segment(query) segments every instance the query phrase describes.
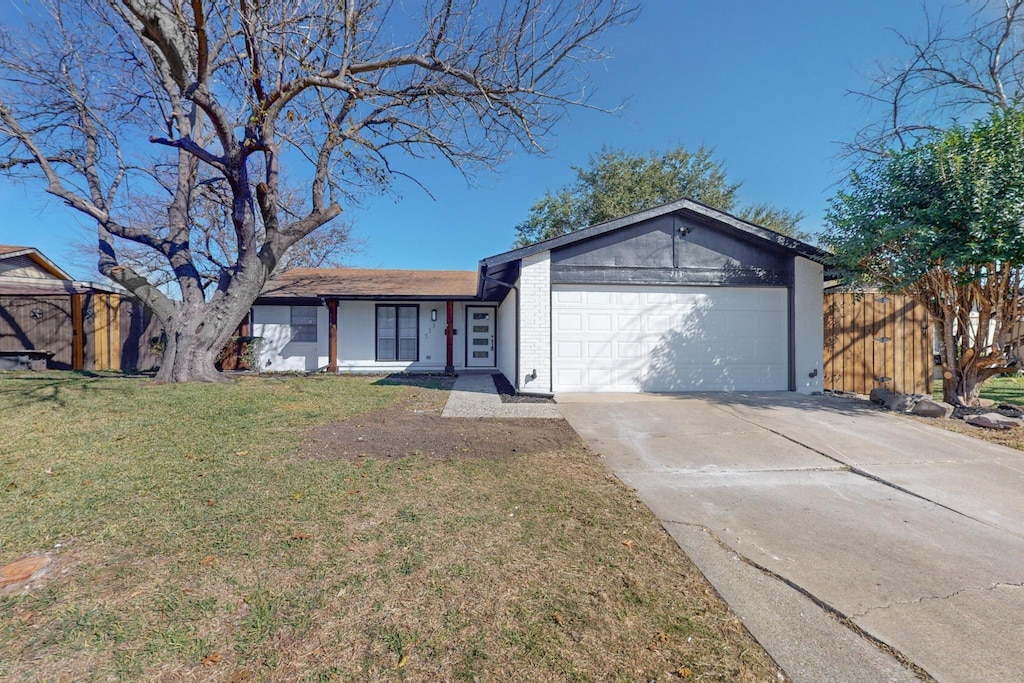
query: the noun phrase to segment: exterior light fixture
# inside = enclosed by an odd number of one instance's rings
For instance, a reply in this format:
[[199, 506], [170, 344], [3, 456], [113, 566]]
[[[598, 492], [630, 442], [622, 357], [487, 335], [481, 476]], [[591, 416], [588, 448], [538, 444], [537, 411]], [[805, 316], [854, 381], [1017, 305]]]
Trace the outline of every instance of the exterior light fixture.
[[437, 318], [437, 310], [432, 308], [431, 313], [431, 320], [436, 322]]

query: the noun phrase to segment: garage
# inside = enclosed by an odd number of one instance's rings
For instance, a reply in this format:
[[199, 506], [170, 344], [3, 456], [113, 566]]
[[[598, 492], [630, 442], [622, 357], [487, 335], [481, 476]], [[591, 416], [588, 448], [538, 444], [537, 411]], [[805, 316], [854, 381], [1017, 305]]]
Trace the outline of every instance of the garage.
[[497, 303], [497, 325], [505, 331], [498, 341], [498, 368], [519, 392], [552, 395], [569, 392], [614, 392], [821, 391], [823, 351], [823, 285], [828, 254], [815, 247], [685, 198], [484, 259], [480, 268], [480, 298]]
[[769, 391], [789, 389], [787, 288], [651, 286], [623, 285], [553, 285], [552, 290], [552, 360], [554, 392], [670, 392], [750, 390]]

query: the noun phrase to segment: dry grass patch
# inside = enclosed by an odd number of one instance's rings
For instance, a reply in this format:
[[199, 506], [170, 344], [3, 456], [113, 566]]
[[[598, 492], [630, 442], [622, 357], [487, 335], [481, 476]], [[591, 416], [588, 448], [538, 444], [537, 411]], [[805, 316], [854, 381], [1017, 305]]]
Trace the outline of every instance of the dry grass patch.
[[[0, 597], [0, 677], [15, 680], [179, 680], [242, 681], [488, 680], [777, 681], [778, 670], [644, 507], [554, 420], [548, 425], [439, 420], [443, 389], [389, 385], [358, 378], [247, 379], [229, 386], [152, 387], [136, 380], [54, 377], [0, 376], [0, 405], [6, 428], [0, 462], [0, 564], [35, 550], [51, 550], [60, 564], [40, 590]], [[326, 424], [341, 438], [357, 425], [389, 423], [424, 432], [483, 429], [509, 440], [529, 429], [550, 429], [543, 443], [497, 454], [480, 451], [417, 455], [360, 453], [348, 458], [315, 445]]]
[[[949, 419], [922, 418], [915, 416], [909, 416], [914, 419], [964, 435], [1024, 451], [1024, 427], [1007, 430], [993, 430], [968, 424], [962, 420]], [[1024, 406], [1024, 376], [1008, 376], [1006, 377], [995, 377], [986, 381], [981, 390], [981, 397], [1000, 403], [1005, 403]], [[933, 397], [940, 401], [943, 397], [941, 380], [936, 380], [933, 386]]]

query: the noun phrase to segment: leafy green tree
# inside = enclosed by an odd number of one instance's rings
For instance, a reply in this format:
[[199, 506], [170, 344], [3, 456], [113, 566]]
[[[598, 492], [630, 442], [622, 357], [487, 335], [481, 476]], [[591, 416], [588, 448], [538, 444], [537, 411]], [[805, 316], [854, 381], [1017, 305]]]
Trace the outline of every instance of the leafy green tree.
[[519, 247], [686, 197], [727, 212], [736, 211], [740, 217], [772, 230], [799, 238], [806, 237], [797, 227], [804, 215], [765, 204], [757, 204], [737, 209], [739, 183], [729, 182], [722, 162], [713, 158], [713, 150], [702, 145], [693, 153], [680, 145], [663, 153], [651, 152], [645, 155], [607, 147], [590, 157], [587, 168], [573, 167], [577, 177], [575, 182], [554, 192], [548, 192], [532, 206], [526, 220], [516, 227], [515, 246]]
[[907, 293], [928, 309], [942, 341], [943, 387], [945, 401], [962, 405], [976, 405], [982, 383], [988, 378], [1018, 366], [1022, 348], [1024, 300], [1020, 289], [1024, 252], [1024, 112], [998, 109], [988, 118], [967, 127], [957, 127], [903, 151], [892, 152], [851, 175], [847, 187], [832, 200], [823, 241], [834, 250], [836, 262], [848, 282], [877, 285], [888, 291]]

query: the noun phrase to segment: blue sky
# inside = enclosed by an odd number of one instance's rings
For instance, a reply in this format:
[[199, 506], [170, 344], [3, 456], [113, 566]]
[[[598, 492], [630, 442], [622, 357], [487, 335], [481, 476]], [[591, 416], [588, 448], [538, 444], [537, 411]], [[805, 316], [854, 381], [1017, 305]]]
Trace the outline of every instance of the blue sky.
[[[596, 104], [609, 106], [628, 99], [623, 115], [616, 117], [589, 111], [575, 110], [548, 141], [549, 153], [541, 158], [520, 153], [494, 174], [475, 178], [473, 187], [441, 160], [403, 165], [430, 188], [433, 199], [411, 183], [399, 182], [400, 198], [382, 197], [347, 212], [364, 247], [346, 265], [377, 268], [473, 269], [481, 258], [508, 250], [514, 238], [514, 226], [525, 217], [531, 204], [545, 192], [573, 180], [572, 165], [584, 165], [589, 155], [607, 144], [641, 152], [666, 149], [681, 143], [692, 150], [702, 143], [714, 148], [733, 181], [742, 181], [740, 196], [744, 203], [765, 201], [806, 213], [802, 229], [813, 233], [820, 228], [829, 198], [844, 173], [838, 147], [872, 116], [862, 101], [846, 92], [865, 87], [875, 61], [891, 64], [908, 56], [891, 28], [918, 35], [925, 29], [919, 0], [858, 0], [852, 3], [815, 0], [662, 0], [646, 2], [639, 20], [606, 36], [614, 57], [591, 66]], [[86, 236], [85, 225], [75, 214], [35, 189], [0, 179], [0, 243], [33, 245], [81, 279], [98, 279], [87, 267], [75, 265], [69, 244]], [[926, 0], [930, 12], [960, 3]], [[0, 18], [12, 11], [0, 5]]]

